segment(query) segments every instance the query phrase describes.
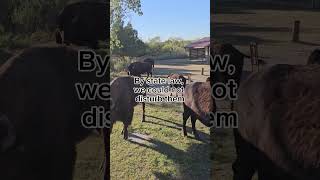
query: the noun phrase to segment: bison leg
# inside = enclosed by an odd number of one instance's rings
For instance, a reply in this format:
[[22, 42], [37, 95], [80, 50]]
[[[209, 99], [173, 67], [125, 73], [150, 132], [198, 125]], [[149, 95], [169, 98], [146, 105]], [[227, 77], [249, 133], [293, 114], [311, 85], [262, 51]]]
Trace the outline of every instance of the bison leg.
[[128, 125], [126, 124], [124, 124], [124, 127], [122, 133], [123, 131], [124, 139], [127, 140], [128, 138], [128, 129], [127, 131]]
[[191, 115], [191, 120], [193, 133], [196, 139], [199, 139], [199, 136], [196, 130], [195, 123], [196, 125], [196, 120], [197, 120], [195, 116], [193, 115]]
[[183, 104], [184, 108], [183, 117], [183, 129], [182, 127], [183, 131], [183, 135], [186, 136], [187, 136], [186, 124], [187, 120], [190, 116], [191, 114], [190, 115], [190, 110], [188, 109], [189, 108], [184, 105], [186, 104]]
[[145, 103], [143, 101], [142, 106], [142, 122], [145, 122]]
[[128, 138], [128, 131], [127, 129], [130, 124], [131, 124], [133, 117], [134, 109], [132, 106], [132, 108], [128, 110], [127, 115], [127, 116], [124, 120], [123, 124], [124, 124], [123, 132], [124, 138], [126, 141]]
[[242, 138], [238, 131], [239, 130], [234, 129], [234, 135], [237, 157], [235, 161], [232, 166], [232, 167], [234, 174], [233, 180], [251, 180], [256, 170], [257, 164], [257, 158], [258, 160], [257, 154], [254, 149], [253, 145], [252, 145]]

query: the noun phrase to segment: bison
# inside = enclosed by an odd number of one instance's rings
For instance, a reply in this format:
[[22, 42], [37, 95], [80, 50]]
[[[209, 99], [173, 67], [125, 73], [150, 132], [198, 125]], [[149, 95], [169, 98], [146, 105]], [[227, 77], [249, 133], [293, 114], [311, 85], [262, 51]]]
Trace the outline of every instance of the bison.
[[171, 74], [166, 78], [172, 79], [176, 79], [174, 80], [180, 79], [183, 84], [170, 84], [170, 87], [180, 88], [184, 87], [182, 88], [185, 88], [187, 80], [183, 75], [179, 74]]
[[[218, 83], [222, 83], [226, 84], [229, 80], [234, 80], [237, 84], [239, 88], [243, 67], [244, 62], [244, 58], [248, 58], [250, 57], [242, 53], [232, 45], [230, 44], [217, 44], [213, 46], [212, 50], [212, 54], [214, 57], [218, 55], [222, 58], [224, 58], [222, 57], [228, 54], [229, 58], [227, 66], [233, 65], [235, 67], [234, 72], [235, 73], [231, 74], [230, 75], [228, 71], [223, 71], [220, 69], [216, 69], [214, 66], [215, 61], [214, 63], [215, 58], [211, 60], [211, 68], [213, 71], [211, 75], [213, 79], [213, 84]], [[231, 101], [231, 110], [233, 110], [233, 101]]]
[[73, 44], [84, 46], [88, 46], [95, 49], [98, 45], [98, 40], [106, 41], [108, 37], [107, 29], [109, 28], [107, 23], [108, 21], [107, 12], [108, 6], [107, 1], [103, 1], [97, 0], [93, 1], [83, 0], [70, 3], [62, 10], [58, 16], [57, 20], [58, 28], [56, 32], [56, 42], [60, 44], [63, 42], [68, 45], [72, 43]]
[[148, 58], [147, 58], [142, 61], [145, 62], [146, 62], [151, 64], [153, 69], [154, 67], [154, 63], [155, 65], [154, 59]]
[[[218, 83], [222, 83], [226, 84], [229, 80], [234, 80], [238, 88], [240, 85], [240, 83], [242, 75], [244, 60], [244, 58], [249, 58], [251, 57], [245, 54], [244, 54], [234, 47], [233, 45], [227, 43], [225, 44], [215, 44], [212, 49], [212, 55], [214, 56], [213, 58], [210, 65], [212, 70], [211, 76], [213, 80], [213, 84]], [[222, 58], [224, 57], [222, 56], [228, 55], [229, 57], [227, 67], [232, 66], [230, 65], [234, 66], [234, 70], [233, 74], [229, 74], [228, 70], [224, 71], [220, 69], [216, 69], [216, 67], [214, 67], [215, 61], [213, 60], [217, 60], [214, 58], [217, 54], [218, 55]], [[258, 63], [262, 65], [266, 65], [266, 62], [262, 59], [258, 58]], [[231, 109], [232, 111], [234, 107], [234, 103], [232, 100], [231, 102]]]
[[[93, 129], [85, 128], [81, 120], [81, 115], [93, 106], [100, 106], [108, 109], [109, 103], [100, 99], [86, 100], [80, 100], [75, 87], [75, 83], [108, 83], [108, 77], [98, 78], [94, 72], [80, 73], [77, 66], [78, 60], [78, 49], [62, 46], [51, 46], [45, 45], [29, 48], [11, 58], [0, 67], [0, 168], [0, 178], [6, 180], [41, 180], [45, 179], [58, 180], [71, 180], [73, 176], [73, 172], [76, 155], [76, 150], [75, 145], [89, 135]], [[109, 138], [105, 137], [106, 148], [108, 148]], [[109, 133], [105, 128], [105, 135]]]
[[320, 64], [320, 49], [315, 49], [310, 55], [308, 59], [307, 64]]
[[194, 136], [198, 139], [199, 139], [198, 133], [196, 131], [196, 126], [195, 128], [196, 121], [197, 119], [201, 120], [199, 121], [208, 127], [209, 127], [213, 124], [210, 123], [210, 113], [215, 112], [216, 110], [216, 105], [214, 100], [211, 95], [211, 91], [210, 78], [208, 81], [208, 78], [206, 82], [196, 82], [189, 84], [185, 87], [184, 96], [185, 100], [183, 103], [183, 135], [187, 137], [186, 124], [186, 123], [189, 117], [191, 117], [192, 128]]
[[[132, 120], [134, 111], [134, 105], [135, 107], [138, 103], [135, 98], [140, 95], [145, 95], [142, 93], [134, 93], [134, 87], [140, 87], [134, 84], [134, 79], [131, 77], [119, 77], [117, 78], [111, 82], [111, 96], [112, 100], [111, 117], [111, 131], [112, 129], [112, 125], [117, 121], [122, 121], [124, 125], [123, 131], [122, 132], [124, 135], [124, 139], [128, 139], [128, 131], [127, 129], [129, 125], [131, 125]], [[146, 103], [142, 102], [143, 112], [142, 118], [142, 122], [144, 122], [145, 118], [145, 104]]]
[[147, 76], [151, 75], [152, 77], [152, 65], [150, 63], [144, 62], [135, 62], [131, 63], [128, 67], [128, 75], [137, 76], [141, 77], [142, 74], [147, 73]]
[[234, 129], [235, 142], [237, 158], [233, 165], [234, 177], [235, 180], [250, 180], [255, 172], [258, 172], [259, 179], [270, 179], [275, 180], [294, 179], [313, 180], [320, 179], [320, 113], [318, 109], [320, 105], [320, 83], [317, 79], [320, 75], [320, 66], [316, 65], [292, 65], [280, 64], [251, 75], [246, 81], [242, 83], [238, 91], [238, 100], [234, 103], [239, 116], [239, 125], [238, 129]]

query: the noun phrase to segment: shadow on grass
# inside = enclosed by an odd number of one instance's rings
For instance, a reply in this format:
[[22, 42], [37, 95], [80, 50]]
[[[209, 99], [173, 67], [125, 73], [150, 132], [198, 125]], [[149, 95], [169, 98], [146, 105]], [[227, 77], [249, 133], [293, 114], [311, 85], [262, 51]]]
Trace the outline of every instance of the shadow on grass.
[[[163, 126], [169, 128], [175, 129], [181, 131], [181, 137], [183, 137], [182, 132], [182, 116], [181, 119], [181, 124], [164, 119], [158, 117], [147, 115], [145, 116], [148, 117], [158, 120], [160, 120], [157, 122], [149, 120], [144, 122], [158, 125]], [[210, 137], [211, 136], [207, 134], [197, 130], [198, 136], [199, 134], [200, 139], [195, 139], [195, 137], [193, 136], [188, 135], [187, 137], [191, 139], [198, 140], [205, 143], [209, 142]], [[189, 134], [193, 134], [192, 128], [187, 126], [187, 133]], [[169, 123], [173, 125], [166, 125], [165, 123]], [[160, 123], [159, 121], [161, 121], [166, 122], [164, 123]], [[198, 120], [197, 122], [199, 122]]]
[[178, 149], [171, 145], [165, 143], [158, 140], [152, 139], [145, 139], [136, 135], [135, 137], [152, 144], [150, 145], [143, 144], [134, 141], [130, 141], [130, 142], [153, 150], [165, 155], [174, 162], [177, 167], [179, 173], [178, 174], [179, 177], [174, 177], [170, 174], [159, 172], [156, 170], [153, 171], [154, 175], [159, 179], [163, 180], [181, 179], [187, 180], [190, 179], [209, 179], [210, 175], [210, 171], [212, 164], [209, 156], [210, 148], [210, 144], [193, 144], [185, 151]]

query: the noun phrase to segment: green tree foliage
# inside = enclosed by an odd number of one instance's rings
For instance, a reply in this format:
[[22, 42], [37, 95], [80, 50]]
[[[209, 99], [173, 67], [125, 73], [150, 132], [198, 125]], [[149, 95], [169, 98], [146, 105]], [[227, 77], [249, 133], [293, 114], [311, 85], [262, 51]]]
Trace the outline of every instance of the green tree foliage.
[[184, 48], [186, 45], [190, 43], [190, 41], [187, 41], [180, 38], [169, 38], [169, 39], [165, 41], [161, 41], [160, 37], [156, 37], [149, 39], [149, 41], [147, 43], [147, 53], [156, 56], [161, 56], [166, 55], [167, 57], [171, 57], [182, 56], [186, 55], [186, 52]]
[[126, 56], [140, 56], [144, 54], [146, 50], [146, 46], [143, 41], [139, 39], [138, 34], [138, 33], [133, 27], [131, 23], [128, 23], [125, 27], [124, 24], [125, 23], [121, 23], [118, 30], [117, 34], [118, 38], [121, 43], [121, 46], [119, 47], [114, 47], [113, 52], [115, 54]]
[[122, 47], [124, 43], [122, 43], [119, 36], [123, 26], [123, 23], [128, 17], [131, 12], [141, 15], [143, 14], [141, 10], [141, 4], [140, 0], [110, 0], [110, 37], [111, 35], [110, 43], [111, 53], [112, 51], [113, 53], [116, 48], [120, 48]]

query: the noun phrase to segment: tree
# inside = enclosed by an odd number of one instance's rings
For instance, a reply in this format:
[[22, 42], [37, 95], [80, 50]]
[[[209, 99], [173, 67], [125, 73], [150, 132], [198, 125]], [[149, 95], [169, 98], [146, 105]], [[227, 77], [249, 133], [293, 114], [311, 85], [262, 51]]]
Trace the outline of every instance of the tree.
[[161, 40], [159, 36], [156, 36], [156, 37], [149, 39], [148, 44], [148, 49], [149, 53], [154, 55], [158, 55], [160, 54], [162, 49], [162, 46], [163, 42], [162, 44]]
[[131, 23], [128, 23], [125, 27], [123, 21], [121, 24], [119, 24], [117, 35], [119, 40], [121, 43], [122, 44], [121, 47], [114, 47], [113, 52], [114, 53], [119, 55], [130, 56], [140, 56], [144, 54], [146, 49], [146, 46], [143, 41], [139, 39], [137, 30], [133, 29], [133, 27]]
[[119, 36], [119, 32], [121, 29], [121, 25], [123, 25], [123, 23], [127, 18], [131, 12], [141, 15], [143, 14], [141, 10], [141, 4], [140, 0], [111, 0], [110, 3], [110, 39], [110, 48], [112, 53], [115, 48], [120, 48], [124, 44], [120, 41]]

